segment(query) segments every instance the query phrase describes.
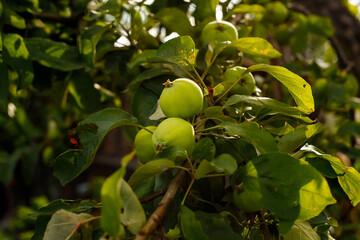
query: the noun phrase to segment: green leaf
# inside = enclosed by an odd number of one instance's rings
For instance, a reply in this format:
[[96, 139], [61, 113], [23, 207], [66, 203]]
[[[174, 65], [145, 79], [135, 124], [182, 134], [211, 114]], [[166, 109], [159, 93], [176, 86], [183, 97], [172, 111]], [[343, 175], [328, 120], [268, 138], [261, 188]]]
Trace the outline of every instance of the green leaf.
[[324, 17], [316, 15], [308, 15], [307, 18], [308, 27], [311, 32], [327, 38], [332, 36], [335, 32], [331, 19]]
[[96, 46], [99, 41], [101, 37], [107, 29], [108, 28], [101, 25], [93, 25], [82, 32], [80, 36], [79, 47], [80, 53], [82, 54], [84, 62], [86, 66], [92, 68], [95, 62], [96, 52]]
[[122, 224], [126, 226], [126, 227], [132, 234], [136, 234], [140, 231], [142, 227], [146, 222], [146, 218], [145, 213], [143, 209], [139, 200], [129, 185], [124, 179], [120, 179], [119, 188], [120, 186], [120, 197], [122, 198], [123, 204], [122, 209], [123, 207], [124, 211], [121, 217]]
[[228, 135], [233, 136], [239, 136], [243, 138], [250, 143], [261, 153], [277, 152], [276, 142], [272, 135], [265, 131], [260, 128], [257, 123], [251, 122], [246, 122], [239, 124], [228, 122], [224, 122], [219, 125], [226, 129], [225, 130]]
[[249, 143], [241, 139], [223, 139], [219, 137], [215, 138], [216, 150], [216, 154], [219, 155], [223, 153], [227, 153], [231, 155], [236, 159], [238, 164], [240, 164], [245, 161], [246, 162], [247, 162], [256, 157], [257, 155], [256, 149]]
[[122, 220], [122, 214], [125, 210], [123, 207], [123, 200], [120, 194], [120, 187], [122, 183], [125, 172], [125, 168], [122, 167], [106, 179], [101, 189], [101, 199], [102, 203], [101, 216], [101, 225], [103, 229], [111, 235], [115, 240], [119, 237], [125, 238], [125, 230], [123, 225], [121, 224]]
[[136, 234], [146, 222], [146, 218], [145, 213], [141, 205], [139, 200], [127, 182], [123, 178], [125, 174], [127, 165], [134, 156], [134, 151], [124, 157], [121, 162], [121, 168], [114, 173], [108, 178], [105, 181], [101, 189], [101, 199], [102, 203], [101, 218], [101, 225], [103, 229], [116, 239], [118, 237], [123, 238], [125, 234], [124, 225], [131, 233]]
[[149, 117], [154, 113], [156, 109], [159, 96], [157, 95], [152, 91], [148, 90], [148, 89], [141, 86], [136, 90], [136, 91], [133, 97], [131, 105], [132, 113], [138, 120], [140, 125], [147, 126], [153, 126], [158, 125], [156, 121], [150, 120]]
[[193, 161], [201, 160], [205, 159], [210, 161], [214, 158], [216, 149], [215, 145], [212, 140], [211, 138], [205, 137], [206, 138], [201, 138], [196, 144], [192, 153], [192, 157]]
[[237, 4], [227, 15], [226, 19], [232, 15], [235, 14], [243, 13], [241, 14], [252, 13], [265, 13], [266, 9], [261, 5], [257, 4]]
[[233, 174], [237, 169], [238, 166], [237, 163], [236, 159], [229, 154], [225, 153], [218, 156], [213, 160], [211, 162], [215, 167], [215, 171], [219, 173]]
[[8, 8], [5, 8], [3, 12], [3, 20], [4, 24], [7, 24], [19, 29], [25, 29], [26, 27], [26, 23], [24, 18], [19, 15], [14, 11]]
[[83, 213], [78, 214], [66, 211], [67, 210], [58, 210], [51, 218], [47, 226], [44, 236], [44, 240], [60, 240], [69, 239], [75, 235], [75, 231], [77, 231], [80, 227], [84, 227], [91, 237], [91, 233], [92, 229], [89, 226], [88, 220], [92, 218], [93, 216], [89, 214]]
[[213, 89], [214, 91], [213, 96], [217, 96], [223, 93], [225, 89], [224, 85], [220, 83], [216, 85]]
[[172, 32], [176, 32], [180, 35], [188, 35], [192, 36], [193, 34], [193, 28], [186, 14], [178, 8], [165, 8], [156, 13], [155, 17], [167, 28]]
[[149, 178], [160, 174], [174, 167], [175, 165], [176, 164], [172, 161], [165, 159], [161, 159], [157, 160], [153, 160], [148, 162], [136, 169], [136, 170], [131, 176], [129, 180], [129, 184], [132, 185], [139, 183]]
[[4, 38], [3, 34], [3, 59], [5, 63], [6, 63], [13, 69], [18, 73], [19, 77], [18, 88], [21, 89], [28, 88], [32, 82], [34, 78], [33, 67], [28, 50], [25, 45], [23, 39], [20, 35], [16, 34], [6, 34]]
[[92, 200], [67, 200], [59, 199], [50, 203], [46, 206], [41, 208], [35, 213], [30, 216], [37, 217], [35, 224], [35, 230], [32, 240], [42, 240], [48, 223], [54, 213], [59, 210], [62, 209], [72, 212], [78, 213], [81, 212], [88, 212], [95, 208], [100, 208], [100, 205], [96, 201]]
[[234, 232], [231, 226], [231, 224], [229, 220], [226, 216], [222, 216], [221, 214], [215, 214], [199, 211], [198, 210], [195, 214], [195, 218], [199, 220], [200, 221], [205, 233], [208, 237], [211, 240], [225, 239], [228, 240], [239, 240], [243, 239], [240, 234]]
[[294, 129], [291, 125], [286, 122], [285, 122], [283, 126], [279, 127], [275, 127], [270, 125], [268, 125], [263, 129], [270, 133], [274, 135], [282, 136], [289, 133], [294, 131]]
[[73, 97], [78, 107], [85, 112], [91, 112], [97, 109], [100, 105], [100, 92], [94, 88], [94, 82], [90, 76], [83, 72], [77, 71], [78, 72], [73, 72], [70, 78], [68, 87], [70, 93]]
[[18, 0], [14, 1], [8, 1], [6, 5], [6, 6], [15, 10], [21, 12], [27, 11], [31, 13], [35, 13], [40, 12], [39, 5], [39, 0]]
[[206, 160], [202, 160], [196, 170], [195, 177], [197, 179], [199, 179], [207, 175], [207, 174], [212, 172], [215, 171], [215, 165]]
[[331, 165], [329, 161], [320, 157], [311, 157], [313, 158], [306, 157], [305, 160], [307, 161], [316, 169], [326, 177], [329, 178], [337, 178], [338, 176], [338, 175], [334, 170]]
[[158, 50], [156, 56], [168, 61], [174, 63], [178, 65], [183, 69], [188, 71], [192, 71], [195, 63], [195, 44], [190, 36], [180, 36], [170, 40], [161, 45]]
[[332, 195], [329, 187], [324, 177], [318, 172], [311, 165], [305, 161], [293, 158], [286, 154], [280, 153], [271, 153], [259, 156], [248, 163], [244, 168], [240, 168], [237, 173], [244, 185], [245, 189], [253, 194], [261, 194], [259, 205], [273, 212], [279, 217], [281, 221], [292, 222], [296, 220], [305, 220], [316, 216], [322, 212], [325, 207], [336, 202]]
[[129, 89], [134, 90], [138, 89], [140, 84], [146, 80], [149, 80], [155, 77], [163, 75], [168, 75], [173, 73], [169, 70], [162, 67], [153, 67], [142, 72], [135, 77], [128, 86]]
[[295, 115], [303, 115], [307, 112], [297, 107], [293, 107], [277, 100], [265, 97], [258, 97], [243, 95], [233, 95], [224, 103], [223, 108], [233, 105], [241, 103], [247, 103], [253, 105], [270, 109], [281, 114], [290, 115], [288, 116]]
[[315, 147], [310, 145], [306, 145], [301, 148], [301, 152], [309, 152], [313, 153], [322, 158], [327, 160], [338, 176], [338, 181], [340, 185], [351, 201], [352, 205], [355, 206], [360, 202], [360, 185], [358, 184], [360, 181], [360, 173], [355, 169], [351, 167], [347, 167], [342, 164], [341, 160], [335, 157], [328, 154], [324, 154]]
[[233, 174], [236, 170], [238, 166], [236, 159], [234, 157], [227, 153], [222, 153], [224, 154], [221, 154], [211, 161], [203, 160], [200, 163], [200, 164], [196, 170], [195, 177], [197, 179], [199, 179], [205, 176], [209, 173], [213, 172], [229, 174]]
[[219, 2], [219, 0], [210, 0], [206, 1], [200, 0], [195, 0], [194, 2], [196, 6], [196, 8], [194, 14], [195, 18], [199, 21], [201, 21], [205, 19], [214, 20], [216, 19], [216, 8]]
[[180, 218], [181, 230], [183, 234], [185, 240], [209, 240], [209, 239], [206, 235], [199, 220], [196, 219], [195, 214], [195, 213], [185, 206], [181, 204], [180, 211]]
[[276, 58], [281, 56], [281, 53], [280, 53], [275, 49], [273, 47], [269, 42], [262, 38], [254, 37], [243, 37], [245, 38], [240, 38], [233, 42], [228, 46], [233, 46], [237, 48], [239, 50], [246, 54], [257, 57], [270, 58]]
[[[4, 62], [3, 57], [0, 53], [0, 74], [1, 78], [0, 79], [0, 99], [3, 99], [7, 95], [9, 86], [9, 82], [8, 67], [6, 63]], [[1, 37], [1, 33], [0, 35]], [[1, 38], [0, 40], [1, 42]]]
[[296, 128], [295, 130], [281, 137], [277, 145], [280, 152], [290, 153], [297, 149], [297, 148], [301, 146], [309, 139], [315, 135], [321, 132], [323, 128], [321, 123], [317, 123], [312, 125], [308, 125]]
[[124, 111], [119, 109], [108, 108], [95, 113], [90, 116], [78, 124], [78, 126], [74, 129], [73, 134], [78, 134], [80, 140], [79, 149], [75, 149], [69, 150], [59, 155], [52, 165], [54, 169], [54, 175], [58, 178], [62, 185], [64, 185], [75, 178], [92, 164], [95, 155], [100, 144], [107, 133], [114, 128], [125, 125], [134, 125], [138, 120]]
[[307, 28], [296, 28], [292, 34], [290, 41], [290, 46], [293, 53], [299, 53], [305, 51], [308, 46], [309, 38], [309, 34], [307, 30]]
[[313, 230], [309, 222], [305, 221], [297, 221], [295, 223], [287, 234], [283, 236], [284, 238], [284, 240], [295, 240], [293, 239], [300, 240], [320, 240], [320, 238], [318, 234]]
[[302, 78], [283, 67], [260, 64], [258, 65], [254, 65], [250, 67], [246, 70], [250, 72], [259, 71], [263, 71], [268, 73], [277, 79], [288, 89], [290, 93], [293, 97], [298, 106], [308, 113], [314, 112], [314, 101], [310, 85]]
[[127, 67], [130, 69], [132, 69], [136, 66], [142, 63], [148, 62], [152, 57], [156, 56], [157, 50], [153, 49], [145, 49], [140, 53], [136, 55], [136, 56], [131, 62], [127, 63]]
[[64, 71], [69, 71], [83, 68], [84, 65], [81, 58], [78, 48], [68, 45], [64, 43], [41, 38], [26, 38], [25, 41], [26, 46], [28, 49], [32, 58], [37, 61], [44, 66]]
[[235, 122], [235, 120], [228, 116], [223, 113], [223, 108], [220, 106], [213, 106], [209, 107], [204, 110], [204, 114], [205, 114], [207, 118], [220, 121], [229, 121]]
[[360, 123], [354, 122], [346, 122], [340, 126], [338, 130], [338, 134], [343, 135], [357, 136], [356, 137], [360, 136]]
[[99, 208], [102, 206], [94, 200], [70, 200], [58, 199], [53, 201], [47, 205], [41, 208], [36, 212], [30, 216], [34, 217], [47, 216], [50, 216], [57, 211], [61, 209], [76, 213], [84, 212], [88, 212], [95, 208]]

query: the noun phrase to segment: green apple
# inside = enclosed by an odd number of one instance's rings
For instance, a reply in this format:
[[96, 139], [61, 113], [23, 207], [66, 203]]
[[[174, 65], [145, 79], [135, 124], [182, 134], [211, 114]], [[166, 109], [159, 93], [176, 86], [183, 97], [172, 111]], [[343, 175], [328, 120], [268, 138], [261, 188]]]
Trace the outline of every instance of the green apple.
[[278, 1], [270, 1], [266, 6], [266, 19], [276, 24], [278, 24], [284, 21], [288, 15], [289, 13], [288, 9], [287, 8], [282, 2]]
[[165, 83], [165, 87], [162, 92], [159, 99], [160, 107], [164, 114], [168, 117], [173, 117], [186, 118], [191, 117], [201, 112], [203, 105], [203, 95], [202, 91], [198, 85], [193, 81], [189, 79], [185, 78], [179, 78], [172, 82], [169, 80]]
[[203, 44], [207, 44], [213, 41], [221, 42], [225, 41], [229, 41], [232, 42], [238, 39], [238, 32], [236, 28], [232, 23], [225, 21], [213, 21], [206, 24], [201, 33], [201, 40]]
[[261, 208], [262, 207], [258, 204], [259, 198], [259, 196], [257, 196], [253, 195], [250, 191], [245, 190], [241, 192], [238, 192], [236, 189], [233, 193], [233, 201], [236, 207], [241, 210], [245, 212], [255, 212], [260, 210]]
[[163, 121], [159, 124], [157, 128], [154, 132], [152, 136], [152, 142], [157, 152], [161, 152], [165, 150], [165, 149], [174, 148], [180, 149], [190, 154], [192, 152], [195, 142], [195, 134], [193, 126], [188, 122], [180, 118], [168, 118]]
[[251, 73], [246, 73], [246, 74], [242, 76], [242, 75], [246, 70], [248, 68], [237, 66], [236, 67], [230, 68], [225, 71], [223, 78], [223, 82], [226, 87], [230, 87], [232, 84], [240, 79], [239, 84], [236, 85], [230, 92], [231, 95], [235, 94], [244, 95], [251, 95], [255, 90], [255, 81]]
[[[153, 134], [148, 131], [144, 129], [141, 129], [137, 134], [135, 137], [134, 144], [134, 149], [137, 157], [140, 162], [145, 163], [155, 158], [156, 153], [152, 142], [152, 136]], [[145, 127], [152, 132], [154, 132], [155, 131], [157, 127], [155, 126], [147, 126], [149, 127]]]

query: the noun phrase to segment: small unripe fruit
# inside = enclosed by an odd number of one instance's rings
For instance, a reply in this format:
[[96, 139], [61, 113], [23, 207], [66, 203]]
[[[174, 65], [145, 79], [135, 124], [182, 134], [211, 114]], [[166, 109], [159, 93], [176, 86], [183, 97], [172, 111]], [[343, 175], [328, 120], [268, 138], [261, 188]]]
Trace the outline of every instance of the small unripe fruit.
[[170, 83], [169, 79], [165, 84], [164, 83], [165, 87], [161, 93], [159, 101], [161, 109], [166, 117], [175, 117], [184, 118], [191, 117], [201, 112], [203, 105], [203, 95], [202, 91], [198, 85], [193, 81], [189, 79], [183, 78], [179, 78]]
[[289, 12], [287, 8], [282, 2], [278, 1], [272, 1], [274, 2], [269, 2], [266, 6], [266, 19], [276, 24], [278, 24], [284, 21], [288, 15]]
[[161, 152], [166, 149], [174, 147], [185, 151], [190, 154], [192, 152], [195, 142], [195, 134], [193, 126], [188, 122], [180, 118], [168, 118], [160, 123], [157, 128], [154, 132], [152, 137], [152, 141], [157, 152]]
[[225, 21], [213, 21], [208, 23], [207, 23], [203, 29], [201, 35], [201, 39], [203, 43], [203, 44], [207, 44], [213, 41], [221, 42], [225, 41], [229, 41], [232, 42], [238, 39], [238, 34], [237, 30], [235, 26], [229, 22]]
[[247, 95], [251, 95], [255, 90], [255, 81], [251, 73], [248, 73], [244, 75], [242, 75], [246, 70], [246, 68], [238, 66], [235, 67], [231, 68], [230, 68], [225, 71], [223, 78], [224, 83], [229, 83], [227, 84], [230, 88], [231, 83], [233, 83], [237, 81], [241, 78], [239, 82], [230, 92], [231, 96], [232, 94]]
[[[145, 163], [151, 160], [153, 160], [156, 154], [152, 141], [152, 133], [144, 129], [141, 129], [137, 134], [135, 137], [134, 146], [135, 151], [138, 159], [140, 162]], [[145, 128], [153, 132], [158, 128], [154, 126], [150, 126]]]

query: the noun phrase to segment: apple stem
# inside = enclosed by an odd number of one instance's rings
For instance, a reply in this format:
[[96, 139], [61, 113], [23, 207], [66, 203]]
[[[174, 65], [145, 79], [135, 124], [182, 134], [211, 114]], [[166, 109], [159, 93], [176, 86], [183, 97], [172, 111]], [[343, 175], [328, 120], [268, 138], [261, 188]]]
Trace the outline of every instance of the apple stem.
[[169, 79], [164, 83], [162, 84], [166, 87], [164, 88], [171, 87], [173, 83], [174, 82], [169, 81], [171, 80]]

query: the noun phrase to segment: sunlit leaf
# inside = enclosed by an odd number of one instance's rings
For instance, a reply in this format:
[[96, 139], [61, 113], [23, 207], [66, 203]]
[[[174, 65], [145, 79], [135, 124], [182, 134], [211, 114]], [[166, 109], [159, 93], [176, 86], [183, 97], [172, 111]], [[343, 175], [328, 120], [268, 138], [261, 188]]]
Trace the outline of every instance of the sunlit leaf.
[[321, 123], [316, 123], [318, 124], [308, 125], [296, 128], [294, 131], [288, 133], [280, 138], [277, 145], [280, 152], [283, 152], [290, 153], [297, 149], [299, 147], [303, 145], [308, 139], [321, 132], [323, 128]]
[[[278, 153], [270, 153], [261, 155], [247, 163], [245, 168], [240, 168], [237, 174], [243, 183], [246, 190], [252, 192], [261, 193], [261, 197], [258, 203], [262, 207], [270, 210], [282, 220], [288, 222], [287, 227], [291, 227], [291, 222], [298, 220], [305, 220], [316, 216], [323, 211], [325, 207], [336, 202], [331, 193], [327, 182], [324, 177], [309, 164], [305, 161], [293, 158], [286, 154]], [[286, 231], [286, 228], [282, 228], [281, 231]]]
[[233, 95], [224, 103], [223, 108], [236, 104], [243, 103], [247, 103], [253, 105], [270, 109], [275, 111], [279, 113], [282, 113], [288, 115], [303, 115], [307, 112], [299, 108], [288, 105], [275, 99], [264, 97], [257, 97], [245, 95]]
[[233, 46], [244, 53], [247, 54], [257, 57], [272, 58], [276, 58], [281, 56], [281, 53], [274, 49], [272, 45], [264, 39], [263, 38], [253, 37], [243, 37], [245, 38], [240, 38], [233, 42], [230, 46]]
[[3, 12], [3, 22], [6, 24], [12, 25], [14, 27], [20, 29], [25, 29], [26, 27], [26, 23], [24, 18], [19, 15], [14, 11], [8, 8], [5, 8]]
[[322, 158], [327, 160], [338, 176], [338, 180], [340, 185], [351, 201], [352, 205], [355, 206], [360, 202], [360, 187], [358, 183], [360, 182], [360, 174], [355, 168], [349, 167], [344, 166], [340, 159], [337, 158], [328, 154], [323, 153], [315, 147], [310, 145], [306, 145], [301, 148], [301, 152], [309, 152], [313, 153]]
[[125, 230], [123, 225], [121, 224], [122, 220], [122, 214], [124, 210], [123, 205], [123, 200], [120, 194], [120, 186], [123, 180], [123, 177], [125, 173], [125, 168], [121, 168], [106, 179], [101, 189], [101, 199], [102, 203], [101, 216], [101, 225], [103, 229], [111, 235], [115, 239], [120, 237], [125, 238]]
[[293, 97], [298, 106], [308, 113], [314, 112], [314, 101], [310, 85], [302, 78], [283, 67], [259, 64], [260, 65], [254, 65], [248, 68], [249, 72], [259, 71], [263, 71], [268, 73], [274, 77], [282, 83], [289, 91]]
[[92, 67], [95, 62], [96, 52], [96, 46], [104, 32], [108, 29], [107, 28], [101, 25], [93, 25], [82, 32], [80, 36], [79, 49], [83, 57], [85, 65], [88, 67]]
[[293, 239], [302, 240], [320, 240], [320, 236], [314, 231], [309, 222], [305, 221], [297, 221], [292, 227], [288, 233], [283, 236], [284, 238], [284, 240], [295, 240]]
[[23, 38], [17, 34], [6, 34], [3, 38], [3, 59], [5, 63], [6, 63], [19, 74], [19, 78], [18, 87], [19, 89], [28, 88], [32, 82], [34, 78], [33, 67], [29, 52], [26, 46], [25, 46]]

